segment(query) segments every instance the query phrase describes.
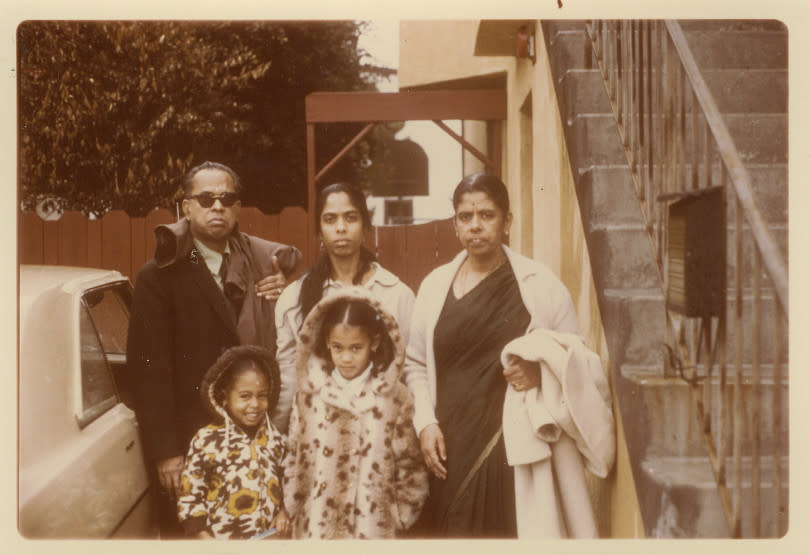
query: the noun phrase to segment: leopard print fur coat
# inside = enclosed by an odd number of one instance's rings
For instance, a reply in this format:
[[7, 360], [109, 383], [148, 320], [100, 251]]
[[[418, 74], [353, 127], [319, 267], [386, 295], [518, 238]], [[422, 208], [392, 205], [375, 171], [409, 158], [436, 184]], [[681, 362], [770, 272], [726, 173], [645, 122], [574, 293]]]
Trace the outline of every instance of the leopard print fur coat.
[[[413, 524], [419, 515], [428, 491], [427, 474], [413, 424], [413, 402], [411, 394], [400, 378], [404, 354], [404, 345], [395, 319], [362, 287], [350, 287], [327, 297], [312, 309], [302, 326], [297, 357], [298, 388], [292, 410], [284, 477], [285, 505], [292, 519], [294, 538], [390, 538]], [[390, 348], [392, 362], [371, 375], [358, 395], [347, 399], [331, 374], [331, 364], [315, 353], [324, 312], [333, 303], [348, 297], [368, 302], [377, 312], [386, 327], [389, 341], [383, 341], [380, 349]]]

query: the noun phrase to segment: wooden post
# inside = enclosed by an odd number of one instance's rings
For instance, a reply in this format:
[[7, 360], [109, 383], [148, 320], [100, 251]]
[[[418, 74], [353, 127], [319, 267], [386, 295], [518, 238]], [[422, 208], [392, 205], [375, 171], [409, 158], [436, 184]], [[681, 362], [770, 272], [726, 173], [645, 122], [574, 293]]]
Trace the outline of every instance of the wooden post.
[[304, 261], [308, 267], [314, 261], [318, 248], [317, 242], [315, 205], [316, 195], [315, 179], [316, 171], [315, 167], [316, 161], [316, 154], [315, 131], [313, 123], [308, 122], [306, 127], [307, 131], [307, 183], [308, 187], [307, 194], [307, 200], [309, 224], [307, 227], [307, 236], [306, 241], [310, 248], [308, 250], [310, 254], [309, 259]]

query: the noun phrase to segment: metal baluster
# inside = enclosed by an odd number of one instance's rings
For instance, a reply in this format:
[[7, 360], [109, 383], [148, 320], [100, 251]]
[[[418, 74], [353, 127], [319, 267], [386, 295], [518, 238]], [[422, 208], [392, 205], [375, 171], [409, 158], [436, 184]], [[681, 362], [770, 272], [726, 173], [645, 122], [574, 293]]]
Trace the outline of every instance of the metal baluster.
[[772, 484], [774, 504], [774, 528], [772, 536], [777, 537], [782, 534], [783, 511], [782, 506], [782, 483], [783, 479], [781, 467], [782, 433], [782, 368], [781, 364], [782, 350], [782, 322], [783, 314], [775, 302], [773, 329], [774, 330], [773, 381], [774, 392], [773, 397], [773, 432], [774, 442], [773, 453], [774, 467]]
[[712, 160], [714, 152], [714, 141], [712, 140], [711, 131], [709, 128], [709, 123], [705, 117], [701, 117], [703, 124], [703, 168], [704, 175], [703, 184], [707, 189], [712, 186]]
[[742, 233], [743, 223], [742, 206], [737, 198], [735, 205], [735, 258], [736, 262], [735, 279], [735, 375], [734, 398], [734, 430], [733, 439], [735, 479], [732, 537], [740, 537], [742, 492], [742, 440], [744, 419], [742, 401], [742, 350], [743, 346], [742, 271], [743, 250], [742, 245]]
[[628, 73], [630, 87], [629, 102], [630, 107], [629, 114], [629, 129], [628, 133], [630, 149], [629, 151], [631, 156], [630, 165], [631, 173], [638, 174], [638, 135], [636, 127], [639, 120], [637, 111], [639, 107], [638, 96], [638, 85], [637, 80], [638, 70], [637, 59], [638, 61], [636, 26], [636, 22], [632, 19], [628, 24], [628, 36], [629, 40], [628, 49], [629, 64], [628, 65]]
[[686, 191], [686, 88], [685, 77], [679, 60], [675, 65], [678, 77], [677, 85], [678, 95], [678, 179], [675, 191]]
[[693, 92], [689, 94], [691, 113], [691, 143], [692, 159], [691, 178], [690, 189], [699, 189], [699, 165], [700, 155], [698, 137], [699, 137], [698, 118], [698, 102]]
[[[720, 407], [719, 411], [718, 470], [718, 483], [727, 491], [726, 461], [727, 453], [727, 429], [729, 410], [727, 382], [726, 350], [728, 339], [726, 330], [729, 288], [727, 284], [723, 289], [721, 301], [720, 316], [718, 324], [719, 358], [718, 362], [719, 368], [720, 389], [719, 398]], [[724, 186], [723, 193], [724, 200], [723, 208], [724, 234], [728, 237], [727, 224], [728, 190]], [[720, 185], [726, 185], [726, 176], [724, 167], [721, 163]], [[728, 282], [727, 260], [724, 260], [723, 268], [726, 273], [724, 284]], [[723, 240], [727, 243], [725, 236]], [[726, 254], [727, 249], [723, 249]]]
[[[655, 200], [662, 191], [665, 178], [664, 167], [666, 151], [665, 130], [665, 118], [666, 112], [665, 97], [667, 85], [667, 76], [665, 46], [666, 34], [663, 30], [661, 22], [654, 22], [653, 26], [654, 32], [654, 41], [658, 71], [657, 88], [655, 96], [656, 107], [654, 119], [657, 149], [655, 153], [653, 181], [651, 185], [653, 189], [652, 193], [648, 197], [648, 202], [651, 208], [651, 212], [657, 216], [652, 220], [660, 225], [660, 214], [664, 208]], [[661, 260], [660, 252], [657, 251], [657, 261], [660, 267]]]
[[751, 454], [752, 474], [752, 533], [753, 537], [760, 537], [761, 469], [761, 403], [761, 369], [760, 365], [761, 317], [761, 257], [757, 245], [752, 245], [754, 262], [753, 266], [753, 311], [751, 347], [752, 367], [752, 404], [751, 411], [752, 433], [752, 450]]

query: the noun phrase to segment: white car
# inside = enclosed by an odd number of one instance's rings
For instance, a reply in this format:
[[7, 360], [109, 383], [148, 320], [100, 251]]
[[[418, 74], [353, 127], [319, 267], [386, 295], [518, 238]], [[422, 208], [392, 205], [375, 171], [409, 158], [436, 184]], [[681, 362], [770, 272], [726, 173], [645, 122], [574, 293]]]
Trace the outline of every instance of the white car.
[[152, 506], [147, 475], [135, 413], [125, 403], [126, 342], [132, 287], [128, 279], [115, 271], [49, 266], [22, 266], [19, 275], [19, 531], [27, 538], [154, 537]]

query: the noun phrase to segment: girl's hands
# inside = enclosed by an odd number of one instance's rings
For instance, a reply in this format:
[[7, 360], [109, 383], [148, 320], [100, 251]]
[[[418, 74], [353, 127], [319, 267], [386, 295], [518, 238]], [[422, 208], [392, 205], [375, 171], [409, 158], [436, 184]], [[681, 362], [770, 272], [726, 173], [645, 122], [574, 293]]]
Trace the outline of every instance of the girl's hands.
[[447, 473], [444, 463], [446, 460], [446, 448], [442, 431], [437, 423], [433, 423], [423, 428], [419, 435], [422, 453], [426, 464], [429, 470], [436, 476], [441, 479], [446, 479]]
[[509, 355], [507, 362], [503, 370], [504, 377], [509, 384], [517, 391], [526, 391], [534, 387], [540, 387], [541, 383], [541, 374], [539, 362], [530, 362], [514, 355]]
[[[281, 537], [289, 537], [291, 533], [291, 522], [288, 514], [284, 508], [282, 508], [273, 520], [271, 526], [277, 529], [277, 535]], [[274, 536], [270, 536], [271, 539]]]

